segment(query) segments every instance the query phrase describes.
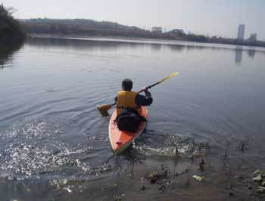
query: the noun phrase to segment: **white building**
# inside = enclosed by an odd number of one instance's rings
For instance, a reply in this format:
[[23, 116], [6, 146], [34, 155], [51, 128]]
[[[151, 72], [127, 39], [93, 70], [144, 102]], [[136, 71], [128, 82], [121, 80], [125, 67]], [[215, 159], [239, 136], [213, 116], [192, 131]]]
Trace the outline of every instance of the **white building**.
[[240, 40], [244, 40], [245, 29], [245, 25], [244, 24], [240, 24], [238, 28], [238, 34], [237, 39]]

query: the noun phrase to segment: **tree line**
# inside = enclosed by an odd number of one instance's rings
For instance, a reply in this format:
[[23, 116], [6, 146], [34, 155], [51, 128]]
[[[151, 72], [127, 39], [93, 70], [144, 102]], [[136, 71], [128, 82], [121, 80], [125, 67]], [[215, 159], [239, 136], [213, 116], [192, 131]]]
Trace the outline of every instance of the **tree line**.
[[241, 45], [256, 46], [265, 47], [265, 42], [261, 41], [239, 40], [230, 38], [216, 37], [217, 36], [209, 37], [207, 36], [189, 33], [189, 34], [179, 31], [174, 30], [166, 32], [154, 32], [133, 26], [127, 26], [116, 23], [104, 21], [100, 22], [92, 20], [82, 19], [56, 19], [38, 18], [36, 19], [22, 20], [21, 22], [26, 33], [33, 34], [49, 34], [62, 35], [91, 36], [111, 36], [130, 37], [153, 38], [161, 39], [180, 40], [209, 43], [231, 44], [236, 45]]
[[0, 7], [0, 43], [1, 47], [9, 47], [17, 45], [22, 43], [25, 38], [25, 35], [19, 22], [12, 17], [12, 9], [9, 9], [3, 6], [3, 4], [1, 4]]

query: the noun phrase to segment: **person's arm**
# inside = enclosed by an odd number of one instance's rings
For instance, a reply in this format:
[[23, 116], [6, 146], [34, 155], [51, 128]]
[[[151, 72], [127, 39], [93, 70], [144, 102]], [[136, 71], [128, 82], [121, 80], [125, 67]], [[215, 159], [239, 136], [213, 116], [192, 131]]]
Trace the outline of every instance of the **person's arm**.
[[145, 92], [145, 95], [138, 94], [136, 97], [136, 104], [139, 106], [148, 106], [152, 104], [153, 100], [151, 93], [147, 90], [143, 91]]

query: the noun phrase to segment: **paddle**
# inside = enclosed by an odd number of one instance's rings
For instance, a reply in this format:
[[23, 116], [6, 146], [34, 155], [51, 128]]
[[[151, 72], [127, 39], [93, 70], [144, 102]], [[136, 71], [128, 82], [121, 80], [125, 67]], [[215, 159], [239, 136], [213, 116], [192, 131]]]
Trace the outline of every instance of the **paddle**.
[[[180, 73], [177, 72], [175, 72], [157, 82], [151, 85], [150, 85], [143, 89], [137, 92], [138, 93], [140, 93], [148, 89], [150, 89], [155, 86], [173, 77], [174, 77]], [[112, 103], [114, 104], [106, 104], [99, 106], [97, 106], [97, 108], [103, 117], [104, 116], [108, 116], [108, 110], [112, 108], [112, 106], [116, 105], [116, 103]]]

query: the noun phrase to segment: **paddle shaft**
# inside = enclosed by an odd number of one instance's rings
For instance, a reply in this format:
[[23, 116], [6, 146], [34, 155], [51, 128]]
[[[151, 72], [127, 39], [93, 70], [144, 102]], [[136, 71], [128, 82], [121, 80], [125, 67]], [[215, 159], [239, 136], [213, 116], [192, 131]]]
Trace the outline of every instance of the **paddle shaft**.
[[168, 76], [153, 84], [148, 86], [145, 88], [137, 92], [140, 93], [148, 89], [150, 89], [155, 86], [165, 81], [166, 80], [171, 78], [177, 75], [179, 73], [174, 72], [176, 73], [173, 73]]
[[140, 93], [146, 90], [150, 89], [155, 86], [161, 83], [161, 81], [155, 83], [151, 85], [150, 85], [143, 89], [137, 92], [138, 93]]

